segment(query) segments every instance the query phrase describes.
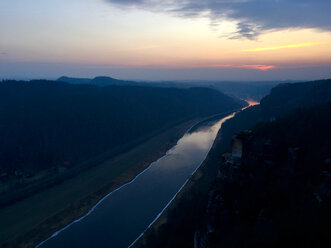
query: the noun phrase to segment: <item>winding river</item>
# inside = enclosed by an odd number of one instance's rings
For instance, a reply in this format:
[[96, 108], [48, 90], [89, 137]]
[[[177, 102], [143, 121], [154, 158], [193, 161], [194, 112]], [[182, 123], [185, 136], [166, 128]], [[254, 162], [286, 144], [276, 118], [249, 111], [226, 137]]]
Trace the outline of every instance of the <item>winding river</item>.
[[167, 154], [153, 163], [133, 180], [105, 196], [99, 203], [92, 208], [88, 214], [55, 233], [48, 239], [37, 246], [44, 248], [69, 248], [78, 247], [82, 248], [86, 247], [101, 248], [109, 247], [116, 248], [128, 247], [134, 243], [144, 232], [158, 218], [179, 192], [205, 159], [209, 151], [212, 146], [218, 132], [222, 125], [227, 119], [232, 118], [235, 114], [231, 114], [218, 120], [204, 122], [188, 131]]

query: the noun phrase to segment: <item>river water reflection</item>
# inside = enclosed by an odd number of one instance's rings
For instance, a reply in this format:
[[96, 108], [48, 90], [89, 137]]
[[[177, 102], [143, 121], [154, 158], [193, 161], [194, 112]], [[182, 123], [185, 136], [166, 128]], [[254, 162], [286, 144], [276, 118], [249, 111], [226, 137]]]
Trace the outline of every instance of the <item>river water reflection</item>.
[[102, 248], [110, 247], [117, 248], [127, 247], [135, 241], [157, 217], [161, 213], [204, 160], [208, 153], [222, 124], [234, 114], [225, 117], [220, 120], [207, 122], [201, 124], [184, 135], [173, 148], [168, 151], [166, 155], [153, 163], [133, 180], [129, 183], [114, 191], [107, 196], [86, 216], [66, 227], [38, 246], [38, 247], [59, 248], [85, 247]]

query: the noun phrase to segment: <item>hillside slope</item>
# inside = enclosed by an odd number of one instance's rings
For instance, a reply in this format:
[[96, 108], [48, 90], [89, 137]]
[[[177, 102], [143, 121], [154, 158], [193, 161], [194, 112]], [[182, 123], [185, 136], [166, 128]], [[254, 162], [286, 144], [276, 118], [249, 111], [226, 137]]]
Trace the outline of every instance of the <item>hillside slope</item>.
[[330, 167], [331, 161], [331, 117], [331, 102], [311, 108], [297, 110], [271, 123], [257, 126], [251, 131], [238, 134], [236, 140], [242, 143], [242, 153], [241, 157], [226, 155], [219, 166], [219, 174], [211, 190], [205, 216], [196, 232], [196, 247], [324, 247], [331, 242], [329, 234], [330, 227], [331, 187]]
[[260, 122], [265, 122], [272, 121], [292, 110], [304, 107], [309, 107], [330, 101], [331, 101], [331, 79], [327, 80], [322, 80], [310, 82], [287, 84], [281, 84], [272, 89], [269, 95], [268, 95], [261, 100], [260, 105], [255, 106], [239, 113], [232, 119], [226, 122], [222, 128], [221, 133], [223, 141], [221, 151], [224, 152], [229, 151], [231, 145], [231, 141], [234, 134], [239, 131], [251, 128], [256, 124]]
[[46, 81], [33, 81], [27, 82], [5, 81], [0, 84], [0, 171], [3, 176], [2, 180], [13, 180], [32, 176], [40, 171], [51, 169], [57, 171], [66, 170], [87, 159], [147, 135], [151, 135], [161, 129], [191, 119], [211, 115], [238, 108], [243, 104], [215, 90], [203, 88], [182, 89], [130, 86], [114, 86], [100, 87], [89, 85], [73, 85], [65, 83]]

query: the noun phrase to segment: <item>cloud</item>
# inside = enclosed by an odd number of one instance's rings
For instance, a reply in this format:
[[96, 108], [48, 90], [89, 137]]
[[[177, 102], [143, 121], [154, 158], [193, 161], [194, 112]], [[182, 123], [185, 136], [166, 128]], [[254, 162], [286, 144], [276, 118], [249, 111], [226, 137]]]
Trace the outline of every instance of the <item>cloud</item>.
[[226, 19], [235, 21], [237, 25], [237, 29], [234, 33], [229, 35], [229, 38], [243, 38], [254, 39], [262, 33], [267, 31], [274, 30], [298, 28], [313, 28], [331, 32], [331, 1], [327, 0], [185, 0], [181, 1], [167, 0], [104, 0], [122, 7], [130, 7], [141, 8], [153, 11], [159, 11], [166, 12], [183, 17], [188, 17], [205, 16], [209, 17], [212, 23], [216, 23]]
[[268, 51], [284, 49], [292, 48], [296, 48], [307, 47], [319, 45], [323, 44], [327, 44], [324, 42], [304, 42], [306, 43], [291, 44], [278, 46], [266, 47], [257, 48], [247, 49], [243, 49], [239, 51], [244, 52], [255, 52]]
[[268, 71], [274, 69], [278, 68], [277, 67], [273, 65], [228, 65], [220, 64], [218, 65], [211, 65], [207, 67], [212, 68], [237, 68], [248, 69], [262, 71]]

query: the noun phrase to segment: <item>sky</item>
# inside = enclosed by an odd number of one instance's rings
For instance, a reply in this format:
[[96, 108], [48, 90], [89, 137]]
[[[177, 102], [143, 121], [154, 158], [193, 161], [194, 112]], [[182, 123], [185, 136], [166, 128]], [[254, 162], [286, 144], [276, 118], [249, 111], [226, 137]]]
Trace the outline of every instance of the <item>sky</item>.
[[0, 0], [0, 78], [9, 78], [24, 79], [41, 78], [54, 79], [64, 75], [75, 77], [93, 77], [103, 75], [124, 79], [147, 80], [218, 80], [222, 81], [304, 80], [331, 78], [331, 4], [331, 0], [185, 0], [181, 1], [167, 0], [10, 0]]

